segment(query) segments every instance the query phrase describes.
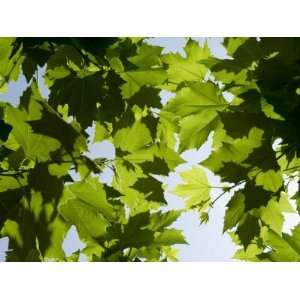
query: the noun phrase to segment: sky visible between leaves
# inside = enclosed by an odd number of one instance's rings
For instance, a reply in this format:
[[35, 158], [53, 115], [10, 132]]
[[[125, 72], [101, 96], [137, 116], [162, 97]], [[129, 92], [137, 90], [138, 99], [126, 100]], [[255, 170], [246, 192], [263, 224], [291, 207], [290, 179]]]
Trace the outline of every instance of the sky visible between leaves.
[[[174, 225], [179, 229], [183, 230], [188, 244], [175, 247], [179, 250], [179, 261], [230, 261], [236, 249], [228, 235], [222, 233], [225, 207], [230, 195], [225, 195], [216, 202], [210, 214], [210, 219], [208, 223], [200, 225], [199, 216], [196, 212], [189, 212], [184, 214], [178, 219]], [[170, 191], [181, 181], [179, 173], [190, 168], [195, 165], [204, 160], [209, 156], [211, 149], [211, 135], [205, 144], [199, 149], [190, 150], [183, 153], [182, 156], [187, 162], [176, 168], [176, 172], [172, 172], [165, 182], [169, 185], [165, 195], [168, 205], [164, 210], [184, 208], [184, 204], [181, 198], [171, 194]], [[147, 43], [164, 47], [163, 53], [172, 52], [178, 52], [184, 56], [183, 48], [186, 41], [184, 38], [150, 38]], [[18, 81], [10, 83], [6, 94], [0, 94], [0, 100], [7, 101], [15, 105], [19, 104], [19, 99], [26, 87], [26, 81], [23, 74]], [[106, 141], [90, 145], [89, 158], [105, 157], [110, 159], [114, 158], [114, 148], [112, 144]], [[84, 243], [80, 242], [78, 235], [74, 226], [72, 226], [64, 242], [63, 247], [67, 256], [73, 252], [84, 247]], [[206, 38], [208, 44], [214, 56], [221, 58], [227, 58], [225, 48], [221, 45], [223, 38]], [[292, 227], [300, 222], [300, 217], [296, 214], [286, 214], [286, 220], [284, 226], [284, 231], [289, 232]], [[43, 69], [39, 69], [38, 74], [38, 82], [41, 92], [44, 97], [48, 97], [49, 92], [43, 83]], [[0, 241], [0, 261], [4, 261], [5, 257], [5, 252], [8, 246], [8, 239], [3, 237]], [[209, 181], [212, 186], [220, 186], [220, 179], [208, 170], [207, 172]], [[100, 177], [105, 182], [111, 182], [113, 174], [111, 170], [107, 169]], [[162, 102], [165, 103], [172, 97], [172, 93], [166, 92], [161, 93]], [[297, 188], [297, 182], [290, 184], [290, 194], [294, 193]], [[211, 195], [214, 200], [221, 192], [221, 190], [213, 189]], [[202, 44], [205, 42], [205, 38], [194, 38]], [[230, 102], [230, 95], [224, 95], [225, 98]], [[93, 129], [89, 128], [88, 133], [93, 134]], [[80, 260], [84, 261], [86, 257], [82, 256]], [[71, 174], [72, 177], [76, 178], [76, 174]]]

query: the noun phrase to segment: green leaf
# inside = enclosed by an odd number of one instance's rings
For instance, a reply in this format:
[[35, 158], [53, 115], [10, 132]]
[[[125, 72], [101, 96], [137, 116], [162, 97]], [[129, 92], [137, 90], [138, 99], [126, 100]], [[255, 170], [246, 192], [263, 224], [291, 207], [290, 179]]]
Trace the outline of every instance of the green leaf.
[[211, 54], [208, 45], [207, 41], [206, 40], [203, 47], [202, 47], [198, 44], [200, 43], [194, 40], [190, 39], [189, 39], [187, 43], [184, 48], [185, 53], [186, 51], [187, 59], [193, 61], [198, 61], [205, 60], [209, 58]]
[[135, 215], [129, 218], [128, 223], [124, 226], [124, 231], [120, 237], [119, 248], [124, 249], [130, 247], [140, 248], [152, 244], [154, 237], [154, 232], [146, 228], [150, 221], [150, 216], [149, 212], [144, 212]]
[[245, 197], [245, 211], [248, 211], [253, 209], [254, 208], [258, 208], [262, 206], [267, 206], [267, 204], [274, 195], [272, 192], [266, 190], [259, 186], [255, 185], [252, 181], [248, 181], [245, 185], [243, 192], [243, 193]]
[[260, 231], [260, 227], [257, 218], [249, 214], [247, 214], [245, 219], [243, 223], [239, 225], [237, 229], [237, 233], [240, 240], [244, 248], [245, 250], [251, 242], [255, 237], [259, 235]]
[[34, 192], [31, 196], [31, 209], [35, 219], [37, 234], [39, 249], [44, 259], [64, 260], [65, 254], [62, 245], [66, 234], [68, 230], [68, 227], [60, 216], [59, 217], [55, 204], [50, 202], [46, 203], [43, 203], [43, 199], [41, 193]]
[[93, 142], [96, 143], [96, 142], [100, 142], [110, 137], [110, 133], [108, 129], [103, 125], [98, 122], [96, 122], [95, 129], [95, 133]]
[[289, 198], [287, 194], [282, 192], [280, 196], [279, 202], [278, 202], [280, 210], [283, 212], [291, 213], [295, 212], [295, 211], [290, 202], [289, 203]]
[[166, 203], [165, 199], [164, 198], [164, 191], [163, 191], [161, 182], [152, 177], [148, 176], [147, 178], [141, 178], [131, 187], [138, 191], [144, 194], [146, 199], [150, 201], [157, 202]]
[[60, 143], [52, 137], [48, 137], [34, 132], [28, 123], [37, 121], [41, 116], [43, 101], [38, 90], [38, 87], [34, 81], [31, 86], [24, 94], [21, 100], [21, 105], [23, 109], [20, 109], [9, 106], [7, 106], [5, 110], [6, 118], [6, 122], [13, 127], [11, 134], [17, 142], [23, 149], [26, 156], [33, 160], [37, 159], [41, 161], [45, 161], [49, 159], [50, 153], [55, 151], [60, 147]]
[[279, 235], [281, 235], [282, 228], [284, 220], [283, 216], [281, 212], [280, 207], [277, 201], [273, 200], [271, 200], [265, 208], [261, 208], [261, 218], [264, 223], [270, 226], [271, 229]]
[[18, 78], [21, 70], [20, 66], [23, 61], [24, 57], [21, 54], [20, 48], [16, 51], [14, 51], [13, 46], [14, 41], [15, 43], [15, 38], [7, 37], [2, 37], [0, 40], [0, 90], [10, 81], [17, 81]]
[[151, 215], [150, 219], [150, 223], [149, 228], [154, 231], [160, 231], [169, 226], [174, 222], [180, 217], [182, 211], [178, 210], [172, 210], [165, 213], [160, 212], [160, 211]]
[[203, 111], [215, 110], [221, 110], [225, 109], [228, 104], [223, 97], [218, 89], [214, 84], [210, 83], [203, 83], [199, 82], [194, 84], [189, 84], [188, 87], [183, 88], [177, 93], [176, 97], [171, 100], [166, 106], [166, 110], [182, 117], [184, 117], [193, 114], [199, 113]]
[[201, 207], [199, 208], [204, 209], [208, 207], [210, 203], [210, 187], [208, 182], [207, 177], [203, 168], [194, 166], [192, 169], [181, 173], [180, 175], [184, 182], [185, 183], [177, 185], [174, 190], [174, 194], [184, 198], [185, 202], [186, 208]]
[[106, 233], [106, 229], [110, 224], [96, 205], [95, 207], [93, 202], [88, 202], [88, 199], [82, 200], [78, 198], [72, 193], [68, 187], [66, 187], [62, 199], [59, 210], [63, 218], [70, 224], [75, 225], [82, 240], [88, 242], [94, 242], [94, 239], [102, 236]]
[[258, 248], [259, 247], [255, 244], [250, 244], [246, 249], [246, 250], [242, 248], [243, 249], [240, 249], [234, 254], [233, 259], [244, 260], [246, 261], [259, 262], [260, 260], [257, 256], [261, 254], [262, 250]]
[[233, 55], [238, 48], [245, 43], [248, 38], [244, 37], [232, 37], [228, 38], [225, 38], [224, 40], [224, 44], [226, 47], [227, 51], [229, 55]]
[[194, 61], [184, 59], [183, 57], [176, 53], [177, 54], [168, 54], [163, 57], [163, 62], [169, 66], [167, 71], [168, 75], [168, 80], [173, 83], [178, 84], [184, 81], [194, 81], [203, 80], [207, 72], [207, 68], [203, 65]]
[[158, 46], [154, 46], [145, 44], [142, 44], [140, 48], [138, 50], [138, 54], [134, 56], [128, 58], [129, 61], [141, 69], [146, 69], [146, 70], [152, 67], [152, 66], [159, 65], [160, 63], [160, 55], [163, 48]]
[[[49, 137], [58, 140], [68, 153], [73, 153], [75, 155], [87, 149], [85, 138], [80, 134], [80, 130], [74, 126], [65, 122], [55, 111], [45, 103], [41, 102], [42, 108], [42, 118], [38, 120], [28, 121], [34, 133]], [[47, 125], [52, 124], [52, 127]]]
[[245, 198], [243, 194], [237, 191], [227, 205], [227, 208], [224, 219], [224, 224], [223, 233], [229, 229], [233, 229], [234, 225], [235, 227], [242, 217], [244, 213], [245, 207], [245, 203], [244, 205]]
[[179, 151], [181, 152], [188, 149], [195, 148], [199, 148], [206, 140], [208, 136], [217, 126], [219, 122], [218, 114], [214, 111], [202, 111], [201, 113], [185, 117], [180, 124], [181, 126], [179, 135], [180, 141]]
[[270, 170], [266, 172], [260, 172], [256, 177], [256, 184], [263, 187], [265, 189], [269, 191], [276, 192], [282, 186], [283, 182], [283, 180], [282, 175], [280, 171], [275, 172], [274, 170]]
[[162, 106], [161, 103], [161, 98], [159, 94], [160, 93], [160, 89], [152, 87], [143, 86], [140, 90], [127, 100], [128, 104], [133, 107], [135, 105], [139, 106], [140, 108], [144, 109], [145, 105], [147, 107], [152, 107], [159, 108]]
[[159, 149], [160, 158], [161, 157], [164, 159], [170, 170], [174, 170], [177, 166], [185, 162], [185, 160], [175, 151], [167, 147], [164, 146]]
[[181, 231], [180, 230], [172, 229], [167, 229], [160, 233], [157, 232], [155, 235], [154, 243], [160, 245], [166, 245], [183, 244], [187, 244], [183, 235]]
[[293, 236], [291, 238], [287, 235], [283, 235], [283, 237], [281, 237], [271, 230], [269, 230], [267, 234], [265, 239], [270, 248], [271, 246], [273, 250], [268, 255], [271, 259], [272, 261], [287, 262], [295, 262], [300, 261], [300, 250], [299, 245], [293, 243], [295, 242], [292, 241], [296, 241], [299, 237], [298, 230], [295, 231]]
[[154, 161], [147, 161], [141, 164], [141, 166], [144, 172], [147, 174], [152, 173], [150, 174], [168, 175], [169, 171], [170, 171], [168, 166], [166, 162], [162, 159], [156, 156], [155, 156], [153, 160]]
[[89, 76], [82, 78], [75, 77], [71, 75], [62, 79], [56, 80], [54, 84], [51, 88], [51, 92], [49, 98], [49, 104], [56, 108], [60, 105], [68, 104], [70, 114], [76, 117], [77, 121], [80, 123], [83, 128], [85, 128], [92, 125], [92, 121], [96, 119], [97, 111], [97, 104], [100, 103], [101, 97], [103, 93], [101, 88], [103, 79], [99, 74], [94, 74]]
[[255, 148], [258, 148], [261, 144], [262, 137], [263, 135], [263, 131], [255, 127], [250, 130], [248, 137], [244, 137], [240, 139], [236, 139], [232, 141], [223, 143], [222, 146], [212, 153], [210, 157], [202, 163], [206, 167], [207, 167], [213, 171], [219, 171], [224, 165], [224, 163], [232, 162], [239, 163], [243, 162]]
[[171, 53], [167, 54], [162, 57], [163, 62], [168, 66], [167, 73], [168, 71], [168, 80], [173, 83], [178, 84], [185, 81], [196, 81], [203, 80], [208, 71], [208, 69], [200, 62], [210, 58], [210, 51], [206, 42], [203, 48], [196, 41], [189, 39], [184, 49], [186, 54], [186, 58], [183, 58], [180, 54], [176, 53], [175, 54]]
[[158, 135], [160, 139], [167, 147], [173, 149], [176, 144], [175, 133], [179, 132], [179, 128], [178, 124], [179, 124], [177, 117], [173, 114], [166, 111], [160, 111], [160, 115], [159, 122], [157, 129]]
[[131, 97], [135, 94], [144, 86], [157, 86], [161, 84], [166, 80], [167, 76], [165, 71], [161, 69], [155, 69], [151, 70], [140, 70], [124, 72], [119, 74], [124, 81], [126, 81], [126, 82], [122, 87], [122, 95], [124, 99], [127, 99]]
[[33, 231], [30, 232], [26, 231], [24, 226], [27, 226], [27, 228], [32, 228], [33, 222], [32, 224], [32, 219], [29, 213], [27, 211], [18, 221], [12, 220], [8, 220], [3, 228], [1, 232], [2, 236], [9, 236], [9, 249], [12, 249], [6, 253], [6, 261], [21, 262], [34, 262], [41, 261], [39, 252], [36, 248], [35, 242], [35, 232]]
[[206, 212], [203, 211], [199, 213], [200, 220], [200, 224], [205, 224], [209, 222], [209, 214], [210, 213]]
[[152, 142], [152, 140], [150, 132], [146, 125], [139, 121], [133, 124], [133, 126], [124, 128], [118, 130], [114, 136], [114, 143], [116, 147], [118, 147], [124, 151], [127, 151], [132, 153], [143, 148]]
[[69, 190], [73, 193], [76, 198], [83, 202], [87, 203], [95, 208], [105, 216], [108, 220], [113, 221], [115, 218], [115, 213], [112, 205], [108, 202], [106, 198], [106, 194], [103, 186], [97, 178], [88, 178], [83, 181], [74, 183], [74, 184], [68, 186]]
[[63, 179], [68, 173], [68, 171], [64, 174], [62, 178], [60, 178], [54, 175], [50, 174], [48, 164], [46, 163], [39, 163], [32, 169], [28, 176], [28, 183], [32, 190], [36, 191], [41, 193], [45, 201], [57, 201], [60, 197], [62, 193], [64, 185]]

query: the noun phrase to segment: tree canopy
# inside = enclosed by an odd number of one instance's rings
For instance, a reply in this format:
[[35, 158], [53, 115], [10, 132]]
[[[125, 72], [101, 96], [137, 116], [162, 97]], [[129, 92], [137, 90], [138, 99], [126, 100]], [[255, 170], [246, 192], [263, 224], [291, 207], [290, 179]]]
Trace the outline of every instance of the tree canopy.
[[[0, 38], [0, 92], [4, 92], [8, 84], [24, 74], [28, 85], [17, 106], [4, 101], [0, 102], [0, 231], [2, 237], [9, 237], [9, 250], [6, 256], [6, 261], [78, 261], [82, 252], [91, 261], [176, 261], [177, 250], [173, 245], [186, 243], [183, 233], [172, 225], [186, 210], [198, 211], [200, 223], [209, 222], [209, 215], [216, 201], [225, 194], [231, 195], [225, 213], [224, 228], [238, 248], [234, 258], [249, 261], [300, 261], [300, 223], [290, 234], [283, 232], [285, 213], [300, 213], [300, 198], [298, 192], [293, 195], [288, 194], [290, 182], [298, 180], [300, 167], [300, 117], [300, 38], [225, 38], [224, 43], [228, 56], [225, 60], [214, 57], [207, 44], [201, 45], [192, 39], [187, 39], [183, 55], [176, 53], [163, 54], [161, 47], [150, 45], [142, 38]], [[186, 208], [179, 210], [166, 210], [163, 179], [184, 161], [181, 155], [184, 151], [201, 147], [212, 135], [212, 151], [208, 159], [181, 174], [182, 182], [172, 192], [183, 199]], [[74, 225], [86, 247], [67, 257], [61, 246], [69, 229]], [[105, 140], [110, 141], [115, 148], [115, 155], [111, 160], [101, 156], [91, 159], [88, 146]], [[216, 198], [211, 198], [212, 187], [207, 179], [206, 168], [221, 177], [223, 193]], [[41, 95], [36, 74], [38, 67], [45, 67], [44, 81], [50, 92], [47, 98]], [[100, 176], [108, 168], [114, 175], [111, 183], [104, 182]], [[161, 91], [173, 92], [173, 96], [165, 104], [161, 100]]]

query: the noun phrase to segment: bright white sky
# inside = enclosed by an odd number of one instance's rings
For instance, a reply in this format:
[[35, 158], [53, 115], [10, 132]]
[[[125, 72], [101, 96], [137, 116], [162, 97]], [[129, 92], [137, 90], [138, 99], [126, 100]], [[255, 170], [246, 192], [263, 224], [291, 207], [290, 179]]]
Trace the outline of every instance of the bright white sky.
[[[209, 223], [200, 225], [198, 214], [193, 212], [185, 213], [175, 224], [176, 227], [184, 231], [188, 245], [182, 245], [176, 247], [179, 249], [179, 261], [230, 261], [235, 251], [235, 247], [228, 235], [222, 233], [225, 207], [229, 197], [225, 195], [217, 201], [210, 215]], [[210, 152], [210, 139], [197, 151], [196, 149], [184, 152], [181, 156], [188, 162], [176, 168], [176, 173], [171, 173], [167, 181], [169, 185], [168, 191], [181, 181], [178, 172], [188, 169], [207, 158]], [[185, 43], [185, 38], [152, 38], [147, 41], [154, 45], [164, 46], [164, 52], [179, 52], [184, 55], [183, 47]], [[23, 75], [17, 83], [10, 83], [8, 93], [0, 95], [0, 99], [8, 101], [16, 105], [27, 83]], [[110, 143], [105, 142], [95, 144], [90, 146], [91, 158], [102, 156], [103, 157], [113, 158], [114, 154], [114, 148]], [[64, 243], [64, 250], [68, 255], [80, 248], [84, 247], [84, 244], [79, 241], [77, 233], [74, 226], [70, 231]], [[226, 52], [224, 48], [221, 44], [223, 38], [207, 38], [208, 45], [215, 56], [222, 58], [226, 57]], [[167, 191], [165, 195], [168, 203], [167, 209], [178, 208], [182, 208], [184, 204], [181, 198], [173, 195]], [[288, 221], [285, 225], [286, 231], [299, 222], [299, 217], [295, 214], [293, 215], [289, 214]], [[4, 260], [4, 251], [7, 249], [8, 243], [7, 237], [0, 240], [0, 261]], [[220, 186], [220, 180], [210, 172], [206, 172], [212, 186]], [[101, 176], [102, 180], [110, 182], [112, 174], [108, 171]], [[49, 92], [42, 84], [40, 87], [43, 95], [47, 97]], [[162, 101], [167, 101], [171, 93], [162, 93]], [[220, 192], [220, 190], [212, 190], [212, 197], [215, 198]], [[194, 38], [202, 44], [205, 38]], [[291, 192], [295, 191], [296, 185], [294, 184], [291, 188]], [[37, 82], [42, 83], [42, 77]], [[40, 71], [40, 75], [44, 72]]]

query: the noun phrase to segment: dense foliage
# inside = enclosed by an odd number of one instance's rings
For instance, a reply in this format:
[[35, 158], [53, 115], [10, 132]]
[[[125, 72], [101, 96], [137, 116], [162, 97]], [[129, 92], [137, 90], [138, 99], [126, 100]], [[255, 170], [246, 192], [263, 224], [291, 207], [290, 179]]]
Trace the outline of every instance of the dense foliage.
[[[291, 235], [282, 232], [284, 213], [300, 211], [300, 201], [297, 193], [291, 197], [287, 193], [289, 182], [297, 178], [300, 165], [300, 139], [298, 134], [300, 105], [300, 38], [226, 38], [224, 42], [228, 55], [227, 59], [214, 58], [207, 45], [200, 46], [195, 40], [187, 39], [184, 56], [177, 53], [162, 54], [162, 47], [150, 45], [140, 38], [0, 38], [0, 91], [4, 92], [9, 82], [17, 80], [22, 72], [26, 78], [28, 85], [17, 107], [2, 100], [0, 110], [0, 152], [0, 235], [9, 237], [8, 261], [78, 261], [81, 252], [91, 261], [176, 261], [176, 250], [173, 245], [186, 243], [183, 233], [171, 226], [185, 210], [198, 210], [201, 223], [209, 221], [209, 213], [216, 201], [225, 194], [233, 195], [227, 205], [224, 222], [224, 232], [228, 232], [239, 248], [234, 258], [255, 261], [300, 261], [300, 225], [294, 228]], [[182, 163], [181, 153], [187, 150], [201, 147], [210, 135], [213, 139], [211, 155], [200, 165], [182, 173], [183, 182], [172, 191], [185, 200], [185, 209], [167, 211], [162, 179]], [[67, 257], [61, 247], [65, 237], [72, 225], [76, 226], [80, 238], [87, 246]], [[115, 155], [112, 160], [100, 155], [93, 160], [89, 154], [90, 144], [109, 140], [115, 146]], [[211, 189], [205, 167], [221, 177], [223, 194], [211, 200]], [[48, 99], [41, 96], [36, 74], [37, 68], [45, 66], [44, 81], [50, 91]], [[109, 168], [113, 173], [112, 183], [104, 182], [99, 176]], [[166, 104], [162, 103], [160, 94], [163, 89], [175, 94]]]

